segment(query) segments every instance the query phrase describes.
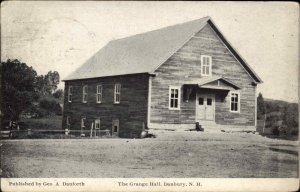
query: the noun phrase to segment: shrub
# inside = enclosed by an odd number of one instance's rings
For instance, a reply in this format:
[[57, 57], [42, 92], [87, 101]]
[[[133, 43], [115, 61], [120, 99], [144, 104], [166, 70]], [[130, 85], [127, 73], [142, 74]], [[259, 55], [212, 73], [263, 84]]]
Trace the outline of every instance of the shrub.
[[[40, 110], [41, 114], [42, 113], [41, 115], [49, 115], [51, 114], [47, 114], [48, 113], [47, 112], [56, 114], [57, 115], [62, 115], [62, 109], [59, 103], [53, 100], [50, 100], [44, 99], [40, 101], [39, 106], [39, 107], [44, 110]], [[42, 114], [45, 113], [46, 113], [46, 114]]]
[[62, 89], [57, 89], [59, 90], [55, 90], [57, 91], [53, 93], [53, 96], [58, 99], [62, 98], [63, 97], [63, 93], [64, 93]]

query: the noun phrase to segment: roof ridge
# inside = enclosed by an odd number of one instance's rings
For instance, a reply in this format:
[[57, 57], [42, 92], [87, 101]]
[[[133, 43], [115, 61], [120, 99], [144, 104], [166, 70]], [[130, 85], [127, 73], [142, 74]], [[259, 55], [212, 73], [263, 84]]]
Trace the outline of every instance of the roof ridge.
[[115, 39], [108, 41], [111, 42], [122, 40], [129, 38], [134, 37], [145, 34], [153, 32], [159, 31], [170, 28], [175, 27], [179, 27], [177, 26], [184, 25], [190, 23], [191, 23], [202, 20], [208, 20], [212, 18], [209, 16], [205, 16], [207, 17], [204, 17], [197, 19], [192, 20], [180, 23], [170, 25], [160, 28], [155, 29], [148, 31], [143, 32], [131, 35], [120, 38]]

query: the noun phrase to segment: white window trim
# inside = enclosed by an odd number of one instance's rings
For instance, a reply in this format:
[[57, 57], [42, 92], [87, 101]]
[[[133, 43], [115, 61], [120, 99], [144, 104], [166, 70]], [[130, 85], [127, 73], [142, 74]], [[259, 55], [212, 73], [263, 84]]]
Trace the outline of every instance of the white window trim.
[[[96, 87], [96, 103], [102, 103], [102, 84], [98, 84]], [[100, 102], [98, 99], [98, 95], [100, 95]], [[101, 91], [99, 93], [99, 87]]]
[[[240, 113], [241, 100], [241, 96], [240, 92], [232, 91], [230, 91], [230, 98], [229, 96], [230, 101], [229, 104], [230, 102], [229, 108], [230, 112], [235, 113]], [[232, 104], [231, 98], [232, 94], [237, 94], [238, 96], [238, 110], [236, 111], [231, 110], [231, 102]]]
[[[84, 85], [82, 91], [83, 91], [82, 94], [83, 92], [82, 97], [82, 101], [83, 103], [87, 103], [87, 101], [88, 99], [87, 100], [88, 94], [88, 90], [87, 91], [86, 89], [86, 93], [84, 91], [86, 86], [87, 89], [88, 89], [88, 86], [86, 85]], [[85, 95], [87, 96], [85, 101], [84, 98], [85, 98], [84, 95], [87, 94]]]
[[[101, 122], [100, 117], [99, 119], [95, 119], [95, 129], [100, 129], [101, 125]], [[98, 120], [99, 124], [99, 128], [96, 128], [97, 122]]]
[[[169, 110], [180, 110], [181, 96], [181, 87], [179, 86], [169, 86], [169, 91], [168, 104], [169, 102], [168, 106]], [[178, 104], [177, 108], [171, 107], [171, 102], [170, 104], [171, 96], [171, 89], [178, 89]]]
[[82, 117], [81, 120], [81, 130], [83, 130], [83, 128], [87, 127], [85, 125], [86, 117]]
[[[211, 76], [212, 74], [212, 57], [208, 55], [201, 55], [201, 76]], [[209, 70], [209, 74], [204, 74], [202, 68], [203, 70], [203, 58], [205, 58], [208, 57], [210, 62]]]
[[66, 119], [66, 128], [69, 129], [70, 129], [71, 126], [70, 121], [70, 116], [67, 116]]
[[[120, 104], [121, 98], [121, 84], [120, 83], [116, 83], [114, 89], [114, 104]], [[117, 85], [120, 85], [119, 90], [119, 94], [118, 92], [119, 96], [119, 101], [116, 101], [116, 97], [117, 93], [116, 91]]]
[[[71, 86], [69, 86], [68, 91], [68, 102], [71, 103], [72, 101], [72, 95], [73, 87]], [[72, 88], [72, 92], [71, 90]]]

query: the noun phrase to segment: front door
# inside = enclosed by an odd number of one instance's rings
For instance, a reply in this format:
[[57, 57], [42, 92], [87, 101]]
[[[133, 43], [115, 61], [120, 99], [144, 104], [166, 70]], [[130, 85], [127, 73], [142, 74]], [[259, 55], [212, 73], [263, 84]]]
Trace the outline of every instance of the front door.
[[196, 109], [196, 120], [208, 120], [212, 121], [214, 120], [215, 106], [215, 100], [214, 95], [210, 94], [197, 94]]

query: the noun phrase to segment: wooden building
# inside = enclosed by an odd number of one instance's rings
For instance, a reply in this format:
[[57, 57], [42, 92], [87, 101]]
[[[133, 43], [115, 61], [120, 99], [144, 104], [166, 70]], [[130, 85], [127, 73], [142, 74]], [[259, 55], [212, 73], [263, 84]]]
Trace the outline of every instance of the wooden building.
[[256, 86], [262, 81], [246, 62], [229, 43], [221, 33], [209, 16], [200, 19], [112, 41], [107, 44], [73, 73], [65, 79], [65, 94], [63, 120], [62, 126], [72, 131], [76, 130], [88, 133], [92, 126], [98, 130], [108, 129], [111, 133], [120, 137], [138, 138], [145, 127], [157, 129], [194, 129], [196, 121], [207, 130], [218, 130], [222, 129], [235, 131], [248, 130], [255, 131], [256, 119]]

